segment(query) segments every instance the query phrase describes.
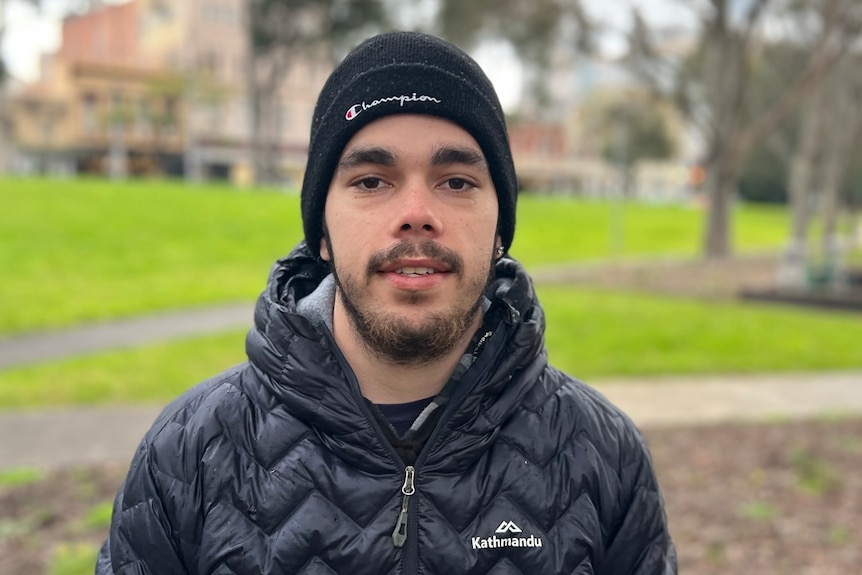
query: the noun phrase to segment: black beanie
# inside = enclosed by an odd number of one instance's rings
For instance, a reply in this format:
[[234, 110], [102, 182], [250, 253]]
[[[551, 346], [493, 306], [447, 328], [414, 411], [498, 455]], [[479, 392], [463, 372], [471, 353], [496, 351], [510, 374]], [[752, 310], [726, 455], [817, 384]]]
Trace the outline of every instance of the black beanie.
[[394, 114], [425, 114], [442, 117], [455, 123], [472, 135], [484, 153], [498, 197], [499, 209], [498, 229], [504, 250], [508, 251], [514, 235], [517, 189], [516, 178], [503, 111], [493, 86], [476, 62], [460, 49], [442, 39], [416, 32], [393, 32], [370, 38], [354, 49], [330, 75], [319, 96], [312, 121], [308, 159], [301, 192], [301, 206], [306, 243], [313, 255], [319, 256], [320, 241], [323, 236], [323, 220], [326, 197], [338, 161], [345, 145], [362, 127], [379, 118]]

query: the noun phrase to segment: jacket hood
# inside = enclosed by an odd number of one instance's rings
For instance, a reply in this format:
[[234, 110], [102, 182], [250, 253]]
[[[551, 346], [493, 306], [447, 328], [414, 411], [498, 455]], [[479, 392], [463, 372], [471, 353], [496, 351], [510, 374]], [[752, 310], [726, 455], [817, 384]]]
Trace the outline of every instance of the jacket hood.
[[[330, 448], [359, 465], [367, 467], [369, 449], [385, 460], [393, 462], [391, 449], [376, 431], [351, 370], [338, 349], [328, 328], [320, 323], [314, 323], [297, 311], [297, 304], [312, 292], [329, 273], [329, 266], [312, 255], [302, 241], [290, 254], [276, 262], [271, 271], [266, 288], [257, 301], [253, 328], [247, 336], [246, 349], [250, 363], [274, 401], [284, 404], [292, 415], [303, 419], [328, 443]], [[448, 470], [452, 468], [452, 459], [467, 461], [492, 440], [499, 427], [519, 405], [537, 381], [547, 362], [544, 350], [544, 314], [536, 298], [530, 278], [518, 261], [505, 257], [496, 263], [496, 278], [485, 292], [492, 305], [486, 313], [483, 328], [493, 332], [455, 390], [442, 420], [445, 426], [430, 450], [426, 465], [446, 462]]]

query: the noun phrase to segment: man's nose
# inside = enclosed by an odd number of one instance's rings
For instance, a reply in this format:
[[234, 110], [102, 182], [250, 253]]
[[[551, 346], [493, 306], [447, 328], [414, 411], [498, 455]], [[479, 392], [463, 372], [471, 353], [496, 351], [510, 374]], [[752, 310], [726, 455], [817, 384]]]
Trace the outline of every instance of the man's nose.
[[400, 200], [397, 224], [399, 234], [417, 234], [431, 237], [439, 235], [442, 231], [442, 223], [438, 214], [437, 203], [438, 199], [433, 188], [424, 181], [413, 181], [403, 187], [399, 194]]

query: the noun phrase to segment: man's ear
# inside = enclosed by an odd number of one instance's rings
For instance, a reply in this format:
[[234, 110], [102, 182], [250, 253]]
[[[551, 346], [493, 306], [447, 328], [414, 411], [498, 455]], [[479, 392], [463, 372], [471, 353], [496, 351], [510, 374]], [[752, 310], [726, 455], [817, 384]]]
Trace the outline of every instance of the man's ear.
[[321, 259], [328, 262], [331, 261], [331, 257], [328, 238], [325, 234], [320, 240], [320, 244], [319, 251]]

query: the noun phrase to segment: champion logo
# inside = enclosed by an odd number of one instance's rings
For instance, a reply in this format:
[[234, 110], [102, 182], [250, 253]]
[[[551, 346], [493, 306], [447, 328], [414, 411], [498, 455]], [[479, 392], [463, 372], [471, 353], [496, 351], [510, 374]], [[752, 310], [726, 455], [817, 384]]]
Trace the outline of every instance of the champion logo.
[[[471, 537], [471, 545], [474, 550], [485, 549], [494, 549], [508, 547], [543, 547], [543, 539], [534, 535], [524, 536], [521, 528], [512, 521], [507, 521], [503, 520], [495, 531], [495, 534], [488, 537], [483, 537], [479, 536]], [[508, 535], [503, 538], [497, 535]]]
[[496, 530], [495, 533], [501, 534], [504, 533], [521, 533], [522, 531], [514, 522], [510, 521], [503, 521], [500, 525]]
[[361, 104], [357, 104], [348, 109], [345, 115], [345, 119], [349, 121], [354, 119], [362, 110]]
[[431, 96], [423, 95], [418, 95], [415, 92], [410, 95], [399, 95], [376, 99], [369, 102], [363, 102], [352, 105], [345, 113], [345, 119], [348, 121], [355, 119], [361, 112], [386, 103], [398, 102], [400, 107], [403, 107], [406, 102], [432, 102], [438, 104], [443, 102], [439, 99]]

